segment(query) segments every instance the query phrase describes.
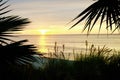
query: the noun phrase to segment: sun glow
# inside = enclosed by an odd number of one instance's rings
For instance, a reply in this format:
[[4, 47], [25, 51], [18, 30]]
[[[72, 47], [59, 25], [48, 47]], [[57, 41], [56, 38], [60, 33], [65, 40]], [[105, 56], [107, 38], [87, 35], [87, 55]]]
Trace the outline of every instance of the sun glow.
[[48, 31], [49, 30], [40, 30], [38, 31], [42, 34], [40, 35], [45, 35]]

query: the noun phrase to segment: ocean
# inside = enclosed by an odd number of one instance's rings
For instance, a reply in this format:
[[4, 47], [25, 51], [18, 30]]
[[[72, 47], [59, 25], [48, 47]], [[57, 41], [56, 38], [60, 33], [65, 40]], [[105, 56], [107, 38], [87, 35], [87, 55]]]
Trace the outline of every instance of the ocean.
[[96, 47], [98, 47], [98, 46], [102, 48], [103, 46], [107, 46], [105, 47], [112, 49], [120, 50], [120, 35], [114, 34], [114, 35], [98, 34], [100, 35], [95, 34], [91, 34], [88, 36], [84, 34], [67, 34], [63, 35], [19, 35], [18, 37], [14, 37], [13, 40], [17, 40], [15, 41], [26, 39], [29, 41], [25, 44], [32, 44], [36, 46], [39, 52], [46, 52], [44, 53], [50, 52], [54, 52], [54, 48], [55, 44], [56, 43], [58, 50], [61, 51], [63, 50], [63, 44], [64, 46], [65, 52], [73, 52], [73, 50], [77, 52], [82, 51], [80, 50], [85, 50], [86, 47], [85, 42], [87, 40], [89, 46], [93, 45], [92, 44]]

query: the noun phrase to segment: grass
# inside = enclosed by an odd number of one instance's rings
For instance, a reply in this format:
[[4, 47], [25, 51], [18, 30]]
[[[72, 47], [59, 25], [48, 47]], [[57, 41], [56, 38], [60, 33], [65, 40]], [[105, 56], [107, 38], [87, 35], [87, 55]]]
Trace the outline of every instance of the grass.
[[66, 60], [75, 60], [79, 59], [84, 56], [106, 56], [106, 58], [109, 57], [114, 54], [118, 54], [118, 51], [116, 51], [112, 49], [108, 48], [105, 46], [104, 45], [101, 49], [98, 45], [98, 47], [95, 47], [93, 44], [89, 46], [88, 43], [87, 39], [85, 42], [85, 44], [86, 48], [84, 50], [80, 50], [76, 52], [74, 48], [73, 51], [69, 53], [68, 51], [68, 53], [64, 51], [67, 49], [65, 49], [65, 45], [63, 43], [61, 50], [57, 44], [57, 42], [55, 42], [54, 48], [53, 52], [49, 52], [46, 54], [44, 55], [51, 58], [63, 59]]
[[70, 53], [74, 55], [74, 60], [68, 60], [68, 57], [66, 60], [66, 56], [64, 52], [60, 51], [59, 55], [56, 49], [52, 55], [50, 55], [54, 58], [57, 58], [57, 60], [55, 59], [50, 59], [43, 70], [44, 74], [43, 76], [42, 74], [43, 80], [109, 80], [107, 79], [112, 80], [120, 79], [119, 77], [120, 71], [120, 52], [118, 51], [113, 50], [108, 48], [104, 46], [102, 48], [98, 47], [97, 49], [94, 45], [91, 45], [88, 49], [88, 44], [86, 40], [86, 51], [84, 52], [80, 52], [79, 54], [75, 53]]
[[[75, 53], [75, 51], [74, 50], [71, 54], [75, 57], [71, 60], [69, 57], [72, 55], [68, 54], [66, 55], [64, 51], [65, 50], [65, 46], [63, 44], [63, 50], [59, 52], [57, 45], [57, 43], [55, 43], [54, 51], [52, 54], [50, 51], [49, 56], [53, 58], [47, 58], [48, 60], [49, 61], [43, 64], [45, 64], [44, 67], [38, 69], [34, 69], [31, 65], [26, 65], [22, 66], [18, 65], [12, 65], [9, 70], [11, 71], [7, 71], [12, 73], [10, 73], [12, 77], [15, 80], [116, 80], [120, 79], [119, 75], [120, 73], [120, 51], [116, 51], [108, 48], [104, 46], [102, 48], [98, 47], [93, 46], [95, 45], [88, 46], [88, 42], [86, 40], [86, 48], [84, 52]], [[13, 77], [16, 76], [16, 78]]]

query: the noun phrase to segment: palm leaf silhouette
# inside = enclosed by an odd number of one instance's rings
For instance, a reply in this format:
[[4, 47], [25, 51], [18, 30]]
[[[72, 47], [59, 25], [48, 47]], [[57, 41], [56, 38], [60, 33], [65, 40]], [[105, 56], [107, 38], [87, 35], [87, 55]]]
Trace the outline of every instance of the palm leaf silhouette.
[[[27, 18], [23, 19], [18, 16], [7, 16], [9, 17], [0, 18], [0, 42], [7, 44], [5, 43], [8, 43], [4, 41], [14, 41], [12, 40], [7, 38], [3, 38], [6, 37], [7, 35], [7, 37], [11, 36], [10, 33], [11, 35], [13, 31], [18, 31], [22, 30], [23, 26], [24, 25], [30, 22], [28, 20]], [[2, 36], [2, 37], [1, 38], [1, 36]]]
[[6, 1], [0, 0], [0, 49], [1, 53], [0, 51], [1, 54], [0, 59], [0, 63], [4, 64], [15, 63], [23, 64], [27, 63], [31, 63], [36, 60], [35, 59], [33, 56], [33, 54], [35, 54], [38, 52], [35, 52], [35, 47], [32, 45], [27, 45], [23, 44], [28, 40], [15, 41], [11, 39], [7, 38], [10, 37], [14, 36], [12, 32], [17, 31], [21, 31], [23, 28], [23, 26], [31, 22], [26, 18], [22, 18], [18, 16], [11, 16], [1, 17], [5, 14], [11, 11], [12, 10], [9, 10], [5, 11], [6, 8], [10, 6], [9, 5], [4, 7], [2, 6], [4, 5], [9, 1]]
[[9, 62], [16, 63], [24, 63], [22, 62], [27, 63], [29, 62], [30, 64], [30, 62], [35, 60], [34, 59], [32, 56], [34, 54], [36, 54], [34, 47], [35, 48], [33, 45], [24, 45], [22, 44], [28, 40], [20, 40], [22, 41], [18, 41], [4, 46], [0, 46], [0, 50], [2, 54], [0, 57], [0, 62], [4, 62], [5, 63]]
[[[70, 29], [74, 27], [78, 24], [84, 20], [86, 20], [85, 25], [83, 31], [87, 29], [88, 33], [91, 31], [99, 19], [100, 21], [99, 30], [99, 32], [102, 26], [103, 22], [106, 22], [106, 27], [107, 31], [109, 29], [114, 32], [117, 28], [119, 31], [120, 27], [120, 0], [97, 0], [96, 2], [91, 5], [82, 12], [76, 17], [71, 21], [71, 22], [77, 19], [79, 19], [75, 24], [70, 27]], [[114, 25], [114, 30], [113, 28]]]

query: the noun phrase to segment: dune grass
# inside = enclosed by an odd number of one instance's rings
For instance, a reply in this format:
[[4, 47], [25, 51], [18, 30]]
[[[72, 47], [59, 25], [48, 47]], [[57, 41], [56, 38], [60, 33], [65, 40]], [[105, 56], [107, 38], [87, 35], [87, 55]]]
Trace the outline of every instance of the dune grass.
[[92, 45], [88, 48], [88, 44], [86, 41], [86, 51], [84, 53], [82, 52], [78, 54], [77, 53], [73, 53], [74, 55], [74, 60], [67, 60], [65, 56], [66, 56], [65, 53], [61, 52], [60, 53], [60, 54], [53, 53], [53, 55], [50, 55], [58, 59], [50, 59], [43, 70], [43, 72], [42, 79], [45, 80], [109, 80], [107, 79], [112, 80], [120, 79], [119, 77], [120, 71], [120, 52], [118, 51], [113, 50], [106, 47], [105, 46], [101, 48], [99, 47], [97, 48]]
[[[65, 51], [64, 53], [65, 48], [63, 45], [63, 51], [57, 52], [60, 50], [57, 50], [57, 46], [54, 47], [55, 51], [53, 53], [49, 53], [50, 57], [53, 57], [51, 58], [46, 58], [47, 60], [48, 61], [44, 63], [44, 67], [40, 67], [39, 69], [34, 69], [32, 66], [28, 65], [21, 66], [19, 65], [12, 65], [12, 71], [10, 74], [14, 77], [12, 74], [15, 74], [16, 78], [15, 80], [116, 80], [120, 79], [119, 75], [120, 73], [120, 51], [116, 51], [108, 48], [104, 46], [102, 48], [98, 47], [96, 47], [93, 45], [89, 46], [87, 42], [86, 40], [86, 47], [85, 51], [78, 52], [78, 54], [74, 52], [74, 51], [69, 54], [66, 55]], [[73, 57], [74, 55], [74, 58], [70, 59], [70, 55], [71, 53]], [[57, 44], [56, 42], [55, 45]]]

